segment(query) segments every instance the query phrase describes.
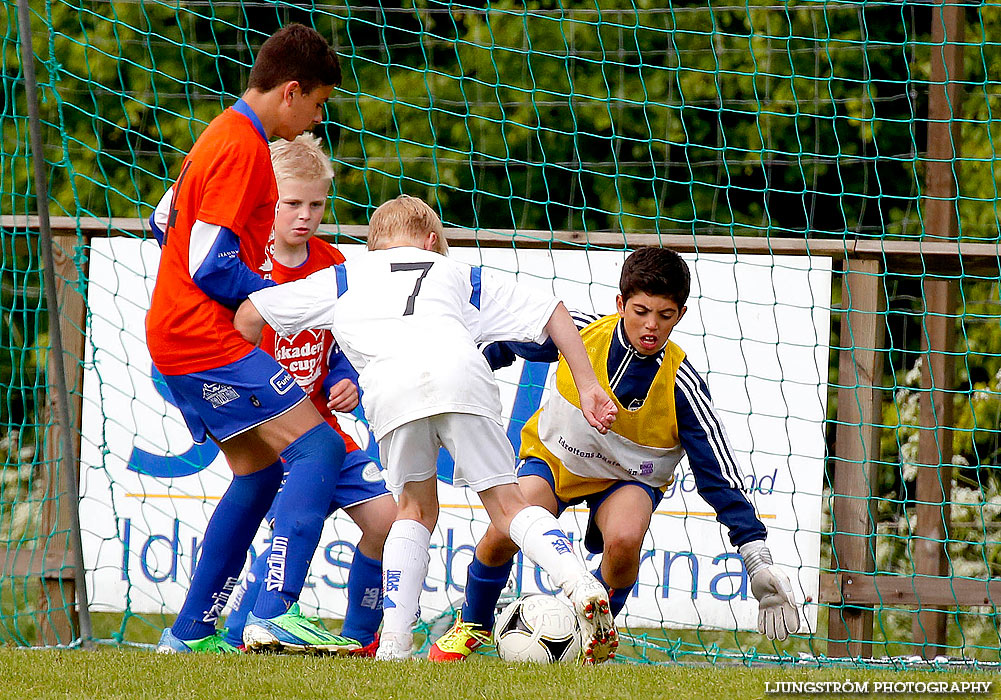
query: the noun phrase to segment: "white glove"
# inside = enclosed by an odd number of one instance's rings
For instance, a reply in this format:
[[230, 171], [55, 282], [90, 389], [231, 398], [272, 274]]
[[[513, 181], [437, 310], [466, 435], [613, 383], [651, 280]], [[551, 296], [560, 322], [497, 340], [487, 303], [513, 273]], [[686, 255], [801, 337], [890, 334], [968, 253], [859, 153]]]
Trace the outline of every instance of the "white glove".
[[789, 578], [778, 566], [774, 565], [771, 554], [763, 540], [758, 540], [741, 545], [738, 550], [744, 560], [750, 580], [752, 593], [759, 603], [758, 630], [769, 639], [782, 641], [799, 629], [800, 620]]

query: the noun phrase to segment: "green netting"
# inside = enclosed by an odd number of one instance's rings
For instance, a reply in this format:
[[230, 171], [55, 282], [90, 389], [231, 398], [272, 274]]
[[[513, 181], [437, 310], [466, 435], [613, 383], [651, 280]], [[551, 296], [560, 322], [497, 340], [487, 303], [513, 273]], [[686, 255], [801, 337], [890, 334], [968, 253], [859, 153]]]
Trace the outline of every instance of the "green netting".
[[[998, 261], [971, 247], [961, 259], [931, 253], [936, 244], [999, 243], [997, 168], [1001, 3], [962, 6], [963, 39], [932, 40], [941, 5], [897, 2], [593, 3], [413, 3], [402, 7], [268, 2], [30, 2], [50, 207], [60, 248], [61, 314], [71, 370], [80, 453], [83, 527], [96, 639], [150, 642], [178, 607], [203, 523], [225, 481], [225, 472], [205, 471], [178, 433], [180, 420], [157, 392], [143, 347], [143, 294], [156, 274], [156, 254], [141, 225], [204, 125], [242, 91], [257, 45], [290, 20], [313, 25], [336, 43], [345, 77], [319, 129], [338, 171], [326, 229], [342, 244], [382, 201], [403, 192], [426, 198], [448, 226], [470, 230], [453, 254], [527, 279], [601, 312], [614, 308], [616, 251], [659, 240], [686, 249], [698, 285], [681, 342], [707, 378], [783, 552], [811, 624], [788, 643], [774, 644], [740, 628], [749, 603], [711, 578], [729, 565], [711, 558], [732, 550], [697, 505], [663, 506], [667, 534], [652, 533], [636, 598], [620, 620], [629, 642], [621, 656], [642, 661], [824, 661], [847, 654], [873, 656], [869, 663], [904, 664], [911, 653], [997, 663], [1001, 648], [990, 583], [1001, 559], [1001, 341]], [[15, 2], [2, 7], [0, 201], [3, 281], [0, 302], [0, 554], [0, 639], [20, 646], [77, 641], [59, 448], [49, 414], [48, 337], [37, 228], [24, 220], [35, 204]], [[945, 354], [954, 364], [954, 380], [934, 385], [944, 402], [921, 423], [922, 371], [932, 326], [926, 282], [951, 281], [958, 301], [943, 311], [956, 338]], [[468, 501], [456, 498], [438, 550], [443, 575], [427, 584], [449, 592], [425, 622], [436, 630], [460, 598], [469, 543], [481, 530]], [[949, 76], [961, 96], [946, 112], [958, 135], [954, 158], [928, 157], [933, 63], [961, 45], [961, 61]], [[342, 614], [335, 597], [357, 532], [340, 520], [326, 533], [311, 582], [326, 593], [306, 598], [326, 618]], [[832, 518], [840, 476], [872, 473], [861, 494], [848, 496], [871, 514], [873, 533], [861, 535], [871, 568], [832, 549], [858, 526]], [[193, 474], [138, 482], [127, 466], [137, 449], [186, 465]], [[940, 550], [945, 566], [930, 583], [965, 603], [914, 603], [890, 589], [928, 600], [914, 563]], [[935, 498], [917, 496], [921, 434], [938, 439]], [[503, 378], [508, 411], [519, 395], [536, 395], [546, 374], [521, 365]], [[873, 260], [874, 289], [843, 295], [845, 255]], [[864, 605], [843, 596], [845, 577], [897, 576]], [[917, 519], [919, 501], [935, 508], [944, 534], [930, 534]], [[848, 313], [868, 318], [871, 332], [841, 331]], [[734, 255], [756, 238], [758, 257], [726, 256], [718, 241], [729, 239]], [[928, 189], [930, 172], [943, 164], [948, 193]], [[928, 212], [942, 202], [958, 223], [954, 231]], [[723, 611], [709, 614], [692, 602], [712, 597]], [[70, 311], [74, 295], [87, 301], [83, 315]], [[711, 555], [693, 553], [709, 531]], [[976, 605], [967, 590], [979, 583], [985, 594]], [[876, 377], [864, 372], [872, 353], [878, 360]], [[907, 254], [898, 245], [910, 242], [927, 248]], [[875, 449], [858, 449], [876, 431]], [[874, 622], [853, 623], [868, 608]], [[777, 465], [790, 477], [776, 484]], [[932, 631], [944, 619], [945, 639]]]

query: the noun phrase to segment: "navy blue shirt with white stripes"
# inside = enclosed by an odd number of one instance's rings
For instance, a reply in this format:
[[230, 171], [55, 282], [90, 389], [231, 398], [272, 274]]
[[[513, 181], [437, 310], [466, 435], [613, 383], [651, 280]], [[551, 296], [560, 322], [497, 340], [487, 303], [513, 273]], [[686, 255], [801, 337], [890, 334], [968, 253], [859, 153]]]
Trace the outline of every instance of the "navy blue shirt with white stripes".
[[[735, 546], [766, 538], [766, 530], [743, 491], [743, 477], [740, 467], [712, 401], [708, 387], [686, 358], [682, 361], [675, 379], [675, 404], [680, 443], [687, 454], [699, 495], [713, 508], [719, 521], [728, 528], [730, 541]], [[616, 327], [613, 341], [609, 349], [607, 371], [611, 388], [620, 404], [630, 410], [636, 410], [646, 402], [652, 383], [664, 357], [664, 351], [645, 357], [629, 344], [621, 320]], [[494, 343], [484, 349], [484, 354], [494, 369], [511, 364], [516, 356], [539, 362], [555, 362], [558, 358], [558, 352], [551, 340], [541, 345], [526, 343]], [[601, 316], [573, 311], [571, 315], [580, 330]]]

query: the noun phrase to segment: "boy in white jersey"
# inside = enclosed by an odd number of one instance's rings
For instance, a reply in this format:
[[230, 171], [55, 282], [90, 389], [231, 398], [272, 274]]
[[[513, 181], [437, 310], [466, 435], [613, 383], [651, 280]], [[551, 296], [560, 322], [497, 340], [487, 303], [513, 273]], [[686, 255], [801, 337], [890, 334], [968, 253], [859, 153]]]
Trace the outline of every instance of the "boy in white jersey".
[[587, 424], [604, 434], [618, 411], [597, 381], [572, 318], [558, 299], [530, 294], [514, 284], [482, 274], [480, 269], [449, 260], [440, 219], [422, 200], [404, 195], [381, 205], [370, 219], [368, 253], [298, 281], [264, 290], [239, 308], [235, 325], [249, 340], [258, 338], [265, 322], [283, 335], [305, 328], [328, 328], [359, 373], [366, 411], [387, 472], [387, 485], [398, 499], [399, 513], [386, 542], [383, 559], [384, 623], [377, 659], [406, 659], [412, 652], [412, 628], [418, 617], [418, 602], [428, 565], [430, 535], [438, 516], [436, 460], [439, 447], [445, 447], [455, 460], [453, 483], [476, 490], [494, 526], [509, 535], [571, 599], [586, 638], [583, 663], [600, 663], [612, 655], [618, 642], [605, 589], [584, 567], [555, 518], [544, 508], [528, 505], [516, 483], [513, 450], [501, 426], [499, 391], [488, 364], [476, 344], [497, 340], [538, 343], [550, 338], [566, 358]]

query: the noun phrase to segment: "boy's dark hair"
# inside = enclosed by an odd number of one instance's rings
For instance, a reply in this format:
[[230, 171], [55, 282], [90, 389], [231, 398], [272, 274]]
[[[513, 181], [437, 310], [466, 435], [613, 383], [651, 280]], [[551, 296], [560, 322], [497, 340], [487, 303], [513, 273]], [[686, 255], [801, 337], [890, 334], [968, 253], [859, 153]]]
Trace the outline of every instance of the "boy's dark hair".
[[624, 302], [637, 293], [669, 298], [681, 307], [686, 304], [690, 291], [690, 274], [688, 266], [678, 253], [670, 249], [653, 247], [643, 247], [635, 250], [624, 262], [620, 277], [619, 288]]
[[319, 32], [302, 24], [293, 23], [281, 28], [265, 41], [258, 52], [249, 77], [248, 88], [266, 92], [289, 81], [297, 81], [304, 93], [308, 93], [320, 86], [339, 86], [341, 82], [341, 72], [338, 59], [334, 50]]

